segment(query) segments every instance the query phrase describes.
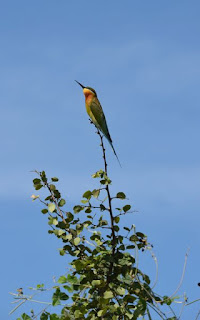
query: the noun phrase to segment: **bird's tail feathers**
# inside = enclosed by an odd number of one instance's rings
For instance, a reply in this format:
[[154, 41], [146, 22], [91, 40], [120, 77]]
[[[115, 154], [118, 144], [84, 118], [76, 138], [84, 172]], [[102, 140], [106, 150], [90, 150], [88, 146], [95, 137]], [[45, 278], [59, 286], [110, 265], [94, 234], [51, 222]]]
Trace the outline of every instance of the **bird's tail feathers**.
[[112, 142], [109, 141], [113, 151], [116, 157], [121, 168], [122, 168], [122, 167], [117, 154], [113, 146]]

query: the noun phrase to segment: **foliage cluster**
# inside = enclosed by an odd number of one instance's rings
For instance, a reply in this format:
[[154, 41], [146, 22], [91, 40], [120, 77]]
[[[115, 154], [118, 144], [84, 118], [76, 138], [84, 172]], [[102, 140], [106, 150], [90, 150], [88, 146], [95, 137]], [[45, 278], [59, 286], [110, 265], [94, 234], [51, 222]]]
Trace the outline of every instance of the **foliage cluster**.
[[[154, 287], [151, 283], [149, 276], [139, 269], [138, 262], [138, 253], [147, 250], [152, 250], [152, 246], [148, 243], [147, 236], [142, 232], [137, 232], [134, 225], [123, 225], [122, 218], [128, 214], [134, 214], [125, 194], [120, 191], [112, 197], [110, 191], [111, 180], [108, 176], [105, 150], [102, 137], [99, 132], [103, 154], [104, 170], [97, 171], [92, 177], [100, 182], [95, 190], [87, 190], [83, 195], [79, 204], [75, 205], [71, 211], [66, 210], [66, 202], [57, 187], [58, 178], [54, 177], [49, 180], [46, 175], [45, 171], [39, 172], [35, 171], [37, 176], [33, 181], [35, 190], [46, 189], [48, 194], [44, 200], [39, 196], [32, 195], [33, 200], [39, 200], [43, 206], [41, 213], [48, 216], [49, 233], [55, 236], [62, 241], [61, 256], [67, 255], [71, 257], [70, 268], [68, 273], [61, 276], [53, 288], [52, 301], [36, 316], [32, 310], [32, 315], [23, 314], [21, 319], [26, 320], [39, 318], [43, 320], [67, 320], [84, 319], [93, 320], [97, 319], [112, 320], [147, 319], [152, 320], [158, 318], [170, 320], [178, 319], [170, 306], [176, 297], [160, 296], [154, 292]], [[61, 306], [58, 313], [50, 313], [47, 308], [51, 306]], [[38, 285], [36, 289], [45, 291], [44, 285]], [[25, 296], [20, 296], [21, 301], [32, 300]], [[123, 203], [117, 208], [116, 203]], [[166, 306], [170, 309], [166, 314]]]

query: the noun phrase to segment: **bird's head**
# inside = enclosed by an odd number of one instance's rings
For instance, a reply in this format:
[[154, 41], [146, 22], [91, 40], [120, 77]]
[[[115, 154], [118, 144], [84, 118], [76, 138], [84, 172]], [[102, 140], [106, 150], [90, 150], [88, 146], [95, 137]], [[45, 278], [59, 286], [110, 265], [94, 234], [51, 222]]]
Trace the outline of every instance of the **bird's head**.
[[83, 90], [83, 92], [86, 98], [89, 96], [96, 97], [97, 97], [97, 95], [96, 91], [92, 88], [87, 86], [88, 87], [83, 86], [82, 84], [75, 80], [82, 88]]

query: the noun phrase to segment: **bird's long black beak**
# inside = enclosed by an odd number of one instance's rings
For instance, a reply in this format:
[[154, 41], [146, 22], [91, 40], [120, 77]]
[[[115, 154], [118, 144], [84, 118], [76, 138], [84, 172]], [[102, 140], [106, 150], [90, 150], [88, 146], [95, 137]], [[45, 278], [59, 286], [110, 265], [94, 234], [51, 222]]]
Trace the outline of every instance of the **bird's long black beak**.
[[76, 80], [74, 81], [76, 82], [84, 89], [86, 87], [84, 86]]

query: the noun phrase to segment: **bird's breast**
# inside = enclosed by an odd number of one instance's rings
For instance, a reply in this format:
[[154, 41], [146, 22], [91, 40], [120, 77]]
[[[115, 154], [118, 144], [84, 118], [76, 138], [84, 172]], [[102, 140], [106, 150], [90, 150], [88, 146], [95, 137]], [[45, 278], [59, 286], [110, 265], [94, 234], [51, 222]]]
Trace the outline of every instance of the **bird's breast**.
[[93, 95], [91, 94], [85, 94], [85, 103], [89, 105], [91, 105], [93, 99]]
[[90, 107], [91, 103], [90, 104], [86, 102], [85, 104], [86, 108], [86, 110], [90, 118], [92, 118], [92, 114], [91, 109]]
[[85, 102], [86, 110], [89, 116], [91, 117], [91, 107], [90, 109], [93, 100], [93, 96], [92, 95], [88, 95], [86, 96], [85, 97]]

